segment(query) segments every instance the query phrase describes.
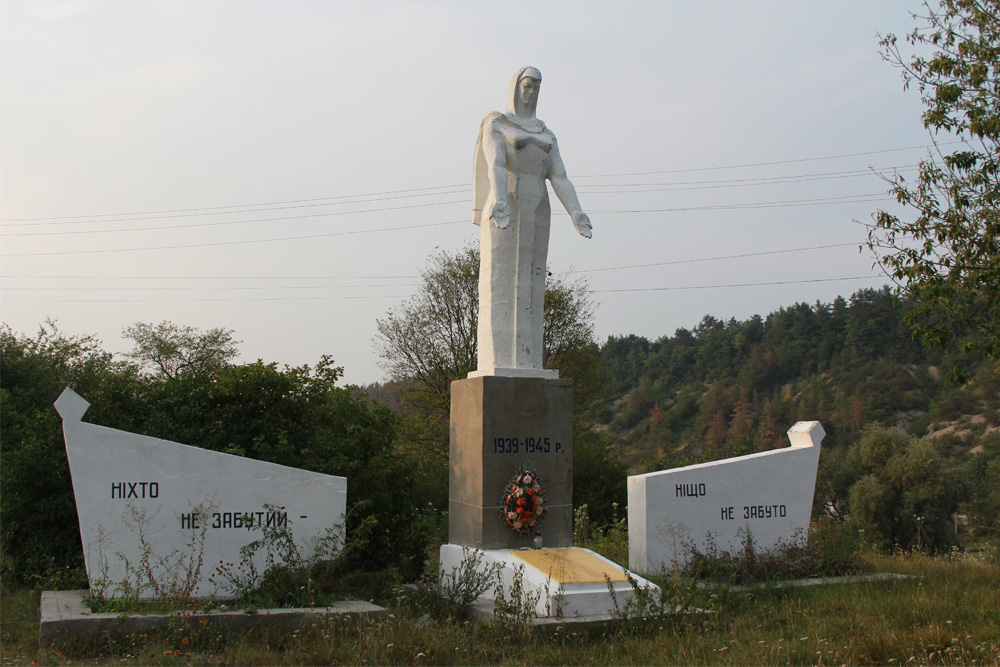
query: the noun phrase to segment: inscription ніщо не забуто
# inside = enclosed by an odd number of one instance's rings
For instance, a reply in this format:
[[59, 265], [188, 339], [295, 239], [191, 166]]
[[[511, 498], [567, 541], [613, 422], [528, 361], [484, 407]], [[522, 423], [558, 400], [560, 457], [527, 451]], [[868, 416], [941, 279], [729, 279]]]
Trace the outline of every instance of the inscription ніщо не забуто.
[[[785, 504], [778, 504], [758, 505], [742, 505], [742, 516], [743, 520], [756, 519], [783, 518], [787, 516], [787, 508]], [[707, 496], [707, 487], [705, 483], [683, 483], [675, 485], [675, 497], [682, 498], [695, 498]], [[720, 507], [721, 520], [733, 520], [737, 518], [736, 506]]]
[[499, 454], [531, 454], [560, 453], [564, 450], [561, 442], [553, 442], [551, 437], [530, 437], [522, 439], [518, 438], [497, 437], [493, 439], [494, 453]]
[[[787, 506], [784, 504], [774, 504], [770, 505], [746, 505], [742, 506], [743, 516], [743, 520], [756, 519], [783, 518], [787, 516]], [[733, 520], [736, 518], [735, 507], [721, 507], [721, 520]]]

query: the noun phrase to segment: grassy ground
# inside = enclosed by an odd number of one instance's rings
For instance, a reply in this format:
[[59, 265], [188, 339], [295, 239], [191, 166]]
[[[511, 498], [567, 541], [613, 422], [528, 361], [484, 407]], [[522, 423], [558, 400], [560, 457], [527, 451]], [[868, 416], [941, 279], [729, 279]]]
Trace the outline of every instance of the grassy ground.
[[214, 635], [177, 630], [113, 640], [105, 636], [81, 645], [38, 647], [38, 591], [3, 590], [0, 611], [3, 664], [184, 665], [188, 664], [281, 665], [346, 664], [714, 664], [726, 665], [865, 664], [1000, 665], [1000, 568], [995, 561], [972, 554], [937, 557], [899, 555], [873, 558], [874, 569], [914, 575], [910, 580], [830, 586], [805, 589], [765, 589], [740, 593], [724, 590], [698, 592], [694, 604], [715, 612], [621, 624], [587, 632], [566, 629], [545, 632], [474, 621], [432, 621], [395, 600], [383, 601], [392, 612], [387, 619], [357, 626], [322, 622], [295, 632], [262, 631], [246, 634]]

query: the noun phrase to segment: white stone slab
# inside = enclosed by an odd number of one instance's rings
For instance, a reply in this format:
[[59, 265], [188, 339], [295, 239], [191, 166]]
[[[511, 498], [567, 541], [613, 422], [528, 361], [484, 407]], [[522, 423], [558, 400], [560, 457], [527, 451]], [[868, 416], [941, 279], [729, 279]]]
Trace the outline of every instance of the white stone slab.
[[[203, 540], [201, 567], [197, 569], [195, 597], [208, 597], [220, 591], [207, 580], [220, 563], [240, 564], [240, 549], [261, 536], [261, 531], [248, 526], [247, 516], [271, 528], [287, 524], [304, 556], [312, 553], [318, 539], [335, 531], [342, 535], [346, 505], [346, 479], [213, 451], [82, 422], [88, 403], [68, 387], [54, 405], [61, 416], [80, 525], [86, 565], [92, 588], [100, 579], [113, 583], [144, 576], [133, 571], [144, 559], [138, 530], [141, 525], [155, 579], [166, 585], [196, 568], [198, 550], [188, 546]], [[256, 564], [260, 569], [266, 565], [262, 555]], [[143, 597], [155, 597], [153, 591], [146, 591]], [[196, 560], [187, 557], [194, 551]]]
[[49, 647], [54, 643], [71, 643], [95, 638], [99, 634], [105, 642], [109, 635], [113, 637], [142, 632], [163, 632], [170, 630], [176, 632], [182, 628], [189, 628], [200, 633], [207, 629], [220, 632], [247, 632], [257, 628], [270, 627], [293, 629], [333, 620], [355, 622], [385, 617], [386, 613], [382, 607], [361, 600], [341, 600], [325, 607], [286, 608], [227, 611], [214, 610], [206, 612], [143, 614], [91, 613], [83, 601], [90, 591], [82, 590], [58, 591], [42, 591], [39, 614], [39, 628], [40, 646]]
[[[621, 610], [636, 591], [628, 581], [612, 581], [613, 600], [606, 581], [582, 583], [558, 583], [553, 580], [551, 574], [538, 569], [518, 558], [514, 549], [480, 550], [479, 569], [500, 567], [502, 575], [502, 583], [505, 594], [509, 597], [516, 574], [520, 574], [526, 596], [537, 597], [535, 612], [537, 618], [565, 618], [570, 619], [609, 618], [616, 602]], [[451, 576], [472, 550], [458, 545], [446, 544], [440, 548], [440, 566], [443, 577]], [[608, 564], [609, 572], [622, 570], [621, 566], [591, 550], [574, 548]], [[638, 575], [632, 575], [638, 587], [658, 591], [657, 586]], [[482, 599], [492, 600], [496, 599], [497, 588], [493, 587], [483, 594]]]
[[488, 376], [513, 377], [522, 377], [552, 379], [558, 379], [559, 373], [557, 369], [502, 368], [497, 367], [484, 370], [477, 370], [469, 372], [467, 378], [472, 378]]
[[781, 542], [806, 537], [810, 521], [821, 443], [826, 433], [818, 421], [796, 423], [787, 433], [792, 446], [787, 448], [629, 477], [628, 484], [629, 563], [633, 570], [647, 574], [685, 565], [688, 554], [683, 544], [689, 541], [704, 553], [710, 535], [720, 550], [734, 552], [742, 548], [741, 529], [749, 530], [758, 549], [767, 549]]

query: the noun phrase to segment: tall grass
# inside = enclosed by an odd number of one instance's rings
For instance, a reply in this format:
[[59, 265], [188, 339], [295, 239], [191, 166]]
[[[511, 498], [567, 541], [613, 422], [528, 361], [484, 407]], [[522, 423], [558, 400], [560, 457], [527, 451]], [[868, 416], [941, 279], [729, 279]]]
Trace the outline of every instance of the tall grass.
[[1000, 665], [1000, 566], [990, 558], [958, 552], [937, 557], [909, 554], [870, 557], [873, 569], [913, 575], [911, 579], [809, 588], [766, 588], [739, 592], [729, 588], [698, 591], [691, 603], [715, 613], [664, 617], [636, 632], [633, 624], [609, 625], [589, 631], [566, 626], [545, 632], [520, 633], [509, 624], [442, 619], [437, 622], [416, 614], [394, 597], [382, 601], [391, 611], [385, 619], [357, 624], [319, 620], [296, 631], [259, 630], [248, 633], [217, 635], [210, 633], [183, 636], [175, 631], [116, 639], [104, 637], [65, 646], [37, 647], [37, 594], [26, 590], [3, 590], [1, 605], [3, 663], [135, 665], [240, 664], [308, 665], [320, 664], [706, 664], [710, 665], [867, 664]]

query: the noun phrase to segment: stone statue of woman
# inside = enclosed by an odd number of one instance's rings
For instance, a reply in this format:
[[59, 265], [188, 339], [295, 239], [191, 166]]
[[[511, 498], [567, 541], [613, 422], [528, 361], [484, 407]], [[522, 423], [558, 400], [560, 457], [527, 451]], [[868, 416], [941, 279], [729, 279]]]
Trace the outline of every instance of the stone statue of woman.
[[549, 181], [580, 234], [589, 239], [593, 233], [590, 220], [582, 210], [575, 190], [568, 178], [559, 153], [556, 137], [534, 113], [542, 75], [535, 67], [524, 67], [511, 80], [506, 111], [490, 113], [482, 122], [475, 151], [474, 170], [474, 223], [481, 227], [478, 338], [478, 368], [470, 377], [489, 375], [540, 377], [558, 377], [558, 370], [544, 370], [543, 345], [543, 315], [550, 220], [550, 207], [545, 180]]

